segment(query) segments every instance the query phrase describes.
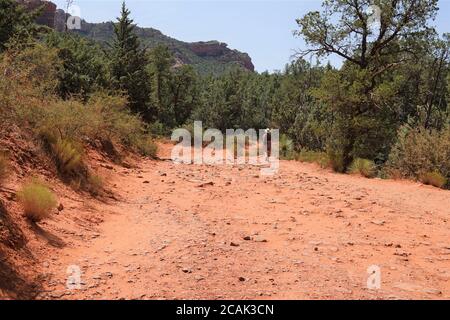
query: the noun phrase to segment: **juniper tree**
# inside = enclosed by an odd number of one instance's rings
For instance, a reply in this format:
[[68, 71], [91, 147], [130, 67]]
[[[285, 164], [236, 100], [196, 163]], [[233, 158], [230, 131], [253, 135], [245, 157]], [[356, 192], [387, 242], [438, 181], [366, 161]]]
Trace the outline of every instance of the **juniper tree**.
[[329, 72], [322, 84], [322, 88], [317, 93], [317, 97], [325, 103], [336, 116], [329, 142], [330, 155], [339, 163], [339, 170], [345, 170], [355, 156], [384, 161], [396, 131], [397, 109], [390, 103], [395, 102], [392, 85], [394, 72], [405, 63], [419, 59], [428, 41], [436, 34], [429, 24], [437, 12], [437, 0], [324, 0], [322, 12], [311, 12], [297, 20], [300, 28], [297, 34], [303, 36], [309, 48], [299, 53], [302, 55], [315, 54], [319, 56], [336, 55], [344, 59], [344, 66], [337, 72]]

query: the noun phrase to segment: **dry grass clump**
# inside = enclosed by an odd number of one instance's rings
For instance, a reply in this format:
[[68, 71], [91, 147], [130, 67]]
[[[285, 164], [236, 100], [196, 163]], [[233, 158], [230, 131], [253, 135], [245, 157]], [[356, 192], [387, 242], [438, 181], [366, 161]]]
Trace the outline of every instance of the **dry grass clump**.
[[377, 168], [374, 162], [370, 160], [366, 159], [358, 158], [354, 160], [353, 161], [349, 168], [349, 172], [353, 174], [359, 174], [364, 177], [368, 178], [372, 178], [376, 176], [377, 172]]
[[442, 175], [438, 172], [434, 171], [436, 172], [428, 172], [421, 174], [419, 178], [421, 182], [427, 185], [431, 185], [439, 188], [443, 188], [446, 184], [447, 183], [447, 179]]
[[34, 222], [38, 222], [49, 217], [51, 215], [51, 211], [56, 208], [57, 204], [56, 198], [52, 191], [47, 187], [44, 183], [37, 179], [33, 179], [33, 180], [25, 184], [17, 195], [23, 207], [24, 213], [27, 218]]
[[65, 139], [57, 139], [57, 141], [51, 144], [52, 153], [55, 159], [59, 172], [66, 175], [71, 174], [79, 174], [83, 167], [82, 153], [82, 149], [80, 146], [76, 146], [73, 142]]
[[97, 175], [88, 175], [87, 180], [87, 188], [90, 193], [95, 196], [96, 196], [101, 194], [104, 188], [104, 183], [103, 178]]

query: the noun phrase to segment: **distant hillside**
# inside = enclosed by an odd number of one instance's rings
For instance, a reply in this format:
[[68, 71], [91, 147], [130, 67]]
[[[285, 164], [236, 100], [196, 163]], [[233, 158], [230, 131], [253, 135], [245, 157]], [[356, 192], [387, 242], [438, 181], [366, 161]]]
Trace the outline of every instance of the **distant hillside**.
[[[171, 50], [175, 56], [178, 64], [187, 64], [191, 65], [201, 74], [221, 74], [226, 70], [237, 66], [254, 72], [254, 66], [249, 55], [236, 50], [229, 49], [226, 43], [215, 41], [189, 43], [177, 40], [163, 34], [158, 30], [151, 28], [146, 28], [136, 27], [136, 31], [145, 46], [152, 48], [160, 44], [167, 45]], [[31, 10], [36, 9], [42, 5], [44, 8], [42, 15], [35, 21], [40, 24], [46, 25], [60, 31], [64, 30], [64, 22], [66, 15], [64, 11], [57, 8], [55, 4], [50, 1], [36, 0], [16, 0]], [[89, 23], [82, 20], [81, 30], [73, 31], [89, 38], [102, 42], [111, 42], [114, 34], [112, 22], [96, 23]]]
[[[144, 28], [136, 27], [136, 32], [145, 46], [152, 48], [160, 44], [167, 45], [176, 57], [178, 63], [193, 65], [196, 70], [203, 75], [208, 73], [219, 74], [230, 68], [238, 66], [254, 72], [254, 66], [248, 54], [227, 48], [227, 44], [216, 41], [200, 42], [188, 43], [174, 39], [165, 35], [158, 30], [151, 28]], [[101, 42], [111, 42], [113, 38], [113, 22], [97, 23], [88, 23], [83, 21], [81, 30], [76, 32], [82, 35]]]

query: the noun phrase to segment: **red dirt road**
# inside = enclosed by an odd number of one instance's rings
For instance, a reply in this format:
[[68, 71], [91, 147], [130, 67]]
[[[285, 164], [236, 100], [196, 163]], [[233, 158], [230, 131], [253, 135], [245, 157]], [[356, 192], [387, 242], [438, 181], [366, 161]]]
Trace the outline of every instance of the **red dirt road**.
[[[48, 252], [48, 258], [44, 263], [44, 291], [37, 297], [43, 299], [408, 299], [413, 298], [436, 299], [450, 299], [450, 192], [406, 181], [386, 181], [332, 173], [312, 165], [282, 160], [279, 174], [272, 177], [260, 177], [258, 167], [176, 165], [168, 161], [146, 161], [139, 164], [140, 169], [127, 169], [117, 166], [101, 169], [118, 200], [105, 205], [97, 201], [84, 202], [66, 199], [65, 208], [56, 220], [44, 224], [42, 228], [57, 229], [71, 240]], [[81, 268], [81, 289], [66, 290], [67, 269], [71, 264]], [[381, 289], [372, 291], [367, 288], [368, 268], [375, 264], [381, 269]], [[63, 214], [78, 218], [76, 225], [64, 224]], [[200, 187], [206, 181], [214, 184]]]

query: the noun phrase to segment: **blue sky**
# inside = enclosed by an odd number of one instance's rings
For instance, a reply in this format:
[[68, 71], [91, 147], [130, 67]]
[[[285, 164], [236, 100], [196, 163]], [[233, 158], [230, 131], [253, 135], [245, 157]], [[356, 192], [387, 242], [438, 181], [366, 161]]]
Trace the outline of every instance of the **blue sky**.
[[[153, 27], [174, 38], [185, 41], [198, 41], [217, 40], [228, 43], [228, 47], [249, 53], [258, 71], [283, 69], [284, 65], [289, 61], [295, 50], [304, 47], [303, 40], [294, 37], [292, 33], [296, 28], [295, 20], [310, 11], [319, 9], [321, 4], [320, 0], [287, 0], [283, 1], [267, 0], [211, 0], [207, 1], [191, 0], [168, 0], [164, 1], [144, 0], [127, 0], [127, 5], [132, 12], [132, 17], [138, 25], [145, 27]], [[120, 10], [122, 0], [75, 0], [74, 4], [80, 6], [82, 18], [90, 22], [98, 22], [115, 20]], [[437, 19], [434, 23], [440, 33], [450, 32], [450, 0], [439, 0], [440, 10]], [[65, 0], [53, 0], [60, 8], [64, 7]], [[338, 59], [332, 58], [333, 64], [338, 64]]]

